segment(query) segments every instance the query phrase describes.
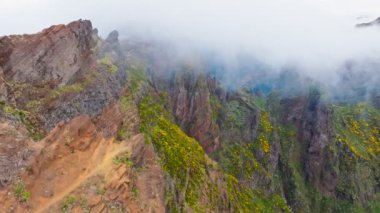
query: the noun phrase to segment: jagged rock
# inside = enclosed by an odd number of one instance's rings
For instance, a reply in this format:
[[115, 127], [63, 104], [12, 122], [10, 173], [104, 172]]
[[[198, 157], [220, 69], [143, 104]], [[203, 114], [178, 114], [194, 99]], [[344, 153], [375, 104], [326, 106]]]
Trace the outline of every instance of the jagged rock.
[[194, 73], [189, 75], [189, 73], [179, 73], [175, 75], [170, 92], [173, 105], [173, 111], [176, 118], [181, 127], [185, 129], [189, 135], [197, 139], [202, 145], [205, 150], [210, 153], [216, 150], [220, 145], [218, 139], [219, 130], [215, 123], [212, 122], [212, 111], [210, 103], [210, 93], [207, 79], [203, 74], [198, 75]]
[[105, 40], [103, 45], [101, 53], [100, 52], [101, 57], [105, 57], [107, 55], [111, 55], [117, 60], [124, 60], [125, 55], [123, 50], [120, 45], [119, 40], [119, 35], [118, 31], [115, 30], [111, 32]]
[[[31, 110], [36, 111], [36, 126], [40, 126], [42, 133], [53, 128], [59, 121], [68, 121], [74, 117], [83, 114], [94, 116], [98, 115], [106, 105], [118, 98], [126, 81], [125, 64], [122, 59], [124, 54], [118, 45], [117, 33], [111, 33], [111, 39], [107, 40], [97, 51], [96, 47], [97, 43], [101, 43], [90, 21], [79, 20], [66, 25], [55, 25], [36, 34], [19, 36], [10, 36], [2, 37], [0, 41], [0, 56], [1, 60], [0, 67], [0, 97], [5, 100], [7, 104], [14, 105], [25, 110]], [[111, 72], [109, 67], [100, 65], [96, 61], [98, 57], [102, 57], [109, 54], [107, 59], [114, 63], [115, 70]], [[31, 103], [35, 105], [27, 105]]]
[[92, 39], [92, 26], [90, 21], [84, 21], [80, 20], [66, 25], [57, 25], [46, 29], [39, 33], [31, 35], [12, 36], [8, 36], [0, 38], [0, 66], [4, 71], [4, 77], [7, 81], [30, 82], [28, 83], [43, 81], [57, 81], [58, 86], [66, 84], [78, 73], [82, 71], [86, 71], [93, 62], [91, 55], [94, 42]]

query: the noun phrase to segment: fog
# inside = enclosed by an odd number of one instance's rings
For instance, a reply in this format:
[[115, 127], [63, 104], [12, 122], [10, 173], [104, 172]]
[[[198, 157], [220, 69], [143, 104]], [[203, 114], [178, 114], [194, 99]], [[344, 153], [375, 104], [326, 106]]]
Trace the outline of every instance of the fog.
[[[256, 59], [275, 70], [279, 70], [286, 66], [296, 66], [298, 71], [306, 75], [321, 81], [340, 82], [337, 76], [348, 61], [378, 61], [380, 56], [380, 27], [361, 29], [354, 28], [357, 23], [371, 21], [380, 15], [380, 1], [376, 0], [273, 0], [186, 0], [182, 1], [168, 0], [68, 0], [64, 1], [54, 0], [0, 0], [1, 14], [0, 35], [20, 33], [33, 33], [53, 24], [66, 23], [79, 19], [90, 19], [103, 37], [113, 29], [118, 29], [122, 37], [127, 38], [131, 35], [137, 35], [147, 39], [161, 39], [170, 41], [183, 51], [191, 49], [213, 49], [234, 68], [235, 56], [241, 53], [252, 55]], [[380, 75], [378, 69], [371, 66], [371, 75]], [[356, 72], [361, 72], [363, 68], [355, 68]], [[229, 75], [235, 75], [234, 70]]]

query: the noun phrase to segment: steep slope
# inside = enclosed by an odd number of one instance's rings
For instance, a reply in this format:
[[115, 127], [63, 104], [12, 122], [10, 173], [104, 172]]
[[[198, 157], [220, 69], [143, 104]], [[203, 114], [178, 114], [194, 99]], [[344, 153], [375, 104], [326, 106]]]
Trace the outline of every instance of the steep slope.
[[[0, 196], [0, 212], [153, 212], [176, 211], [196, 212], [203, 211], [232, 212], [247, 205], [241, 200], [240, 188], [235, 178], [224, 175], [220, 167], [205, 154], [198, 142], [188, 136], [167, 117], [164, 121], [159, 112], [152, 111], [151, 117], [144, 116], [144, 96], [150, 96], [157, 100], [157, 93], [148, 78], [145, 68], [139, 70], [137, 57], [131, 61], [120, 47], [117, 32], [112, 32], [106, 40], [101, 40], [91, 26], [91, 22], [82, 20], [65, 25], [53, 26], [34, 35], [8, 36], [1, 38], [1, 91], [0, 114], [1, 122], [0, 147], [1, 183]], [[172, 138], [168, 138], [170, 144], [164, 148], [159, 146], [163, 136], [159, 134], [170, 134]], [[202, 121], [200, 116], [196, 116], [200, 125]], [[278, 205], [270, 208], [286, 208]], [[157, 122], [161, 126], [150, 126]], [[197, 157], [190, 155], [197, 152]], [[163, 110], [164, 115], [170, 111]]]
[[[117, 99], [124, 90], [126, 75], [123, 61], [116, 65], [117, 57], [108, 47], [118, 45], [117, 40], [102, 41], [98, 38], [89, 21], [79, 21], [64, 25], [53, 26], [35, 35], [1, 37], [2, 51], [2, 71], [1, 86], [2, 90], [1, 113], [1, 171], [1, 212], [34, 212], [69, 211], [76, 208], [101, 212], [113, 209], [123, 211], [128, 208], [133, 211], [150, 212], [164, 208], [163, 198], [164, 176], [152, 147], [143, 143], [143, 136], [138, 134], [138, 122], [136, 109], [120, 110], [120, 105]], [[126, 116], [131, 136], [128, 142], [115, 140], [117, 132]], [[136, 179], [137, 166], [142, 179]], [[51, 132], [45, 137], [45, 132]]]
[[[264, 198], [266, 205], [271, 205], [268, 197], [277, 196], [284, 197], [294, 212], [375, 212], [379, 210], [379, 163], [378, 152], [379, 124], [377, 120], [378, 109], [376, 103], [359, 103], [352, 101], [346, 104], [322, 101], [322, 95], [317, 88], [312, 87], [302, 95], [289, 97], [275, 91], [265, 96], [253, 93], [249, 87], [238, 90], [225, 90], [213, 73], [213, 67], [217, 65], [211, 63], [191, 60], [177, 64], [169, 62], [174, 60], [170, 54], [157, 54], [155, 48], [162, 49], [160, 45], [153, 44], [150, 50], [144, 49], [137, 55], [144, 58], [151, 58], [151, 62], [142, 60], [150, 76], [148, 78], [156, 93], [160, 94], [160, 104], [170, 109], [169, 116], [189, 135], [197, 139], [205, 151], [217, 161], [225, 172], [238, 180], [241, 187], [252, 189], [261, 196], [251, 195], [250, 203], [260, 203]], [[162, 70], [176, 70], [172, 73], [166, 73]], [[159, 61], [168, 61], [169, 66]]]
[[[69, 24], [53, 26], [36, 34], [19, 36], [5, 36], [0, 39], [0, 212], [292, 212], [376, 212], [380, 210], [380, 142], [380, 112], [375, 97], [371, 103], [332, 104], [322, 100], [323, 95], [315, 88], [288, 96], [292, 89], [278, 92], [267, 88], [258, 91], [256, 86], [227, 89], [214, 69], [219, 65], [196, 56], [179, 60], [171, 46], [159, 42], [134, 40], [120, 41], [116, 30], [103, 40], [98, 37], [90, 22], [80, 20]], [[275, 88], [292, 88], [292, 84]]]
[[[133, 211], [152, 212], [152, 209], [164, 209], [163, 193], [164, 189], [164, 175], [156, 161], [152, 147], [144, 144], [142, 135], [135, 135], [128, 141], [120, 142], [105, 139], [88, 117], [80, 116], [66, 124], [58, 125], [40, 144], [39, 149], [34, 150], [36, 154], [35, 158], [16, 185], [23, 192], [13, 191], [4, 191], [2, 198], [2, 209], [17, 212], [40, 212], [79, 211], [79, 209], [96, 212], [101, 212], [107, 209], [113, 209], [121, 211]], [[139, 165], [142, 179], [136, 180], [135, 163]], [[143, 155], [147, 158], [141, 161], [135, 159], [138, 155]], [[26, 203], [18, 203], [17, 199], [28, 199]], [[27, 192], [31, 194], [30, 199], [25, 197]], [[150, 187], [154, 187], [155, 191], [146, 190]], [[147, 175], [150, 178], [142, 178]]]

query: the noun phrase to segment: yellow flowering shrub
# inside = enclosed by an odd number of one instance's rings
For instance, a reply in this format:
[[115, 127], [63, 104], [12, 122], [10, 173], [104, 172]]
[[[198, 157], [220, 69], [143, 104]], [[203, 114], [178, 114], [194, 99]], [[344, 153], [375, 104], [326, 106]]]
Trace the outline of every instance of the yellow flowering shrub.
[[369, 104], [365, 103], [360, 104], [345, 106], [333, 106], [333, 115], [334, 129], [336, 136], [337, 141], [346, 145], [349, 149], [355, 156], [360, 157], [366, 160], [370, 160], [371, 157], [377, 156], [380, 152], [380, 137], [379, 132], [380, 116], [380, 112]]
[[260, 149], [265, 153], [267, 154], [270, 152], [271, 148], [270, 142], [269, 141], [273, 131], [273, 127], [270, 121], [270, 116], [268, 112], [262, 112], [260, 117], [259, 124], [259, 128], [258, 141], [260, 145]]

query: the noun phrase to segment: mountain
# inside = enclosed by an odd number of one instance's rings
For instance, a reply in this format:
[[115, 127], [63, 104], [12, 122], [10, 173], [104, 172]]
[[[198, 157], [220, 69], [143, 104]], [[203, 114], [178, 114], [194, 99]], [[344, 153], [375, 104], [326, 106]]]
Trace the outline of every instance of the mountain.
[[380, 24], [380, 17], [378, 18], [377, 19], [370, 22], [362, 23], [356, 25], [356, 27], [362, 28], [363, 27], [367, 27], [376, 26]]
[[[0, 36], [0, 212], [378, 212], [380, 208], [380, 113], [378, 101], [336, 102], [325, 101], [320, 88], [301, 83], [309, 80], [289, 70], [282, 73], [279, 78], [273, 79], [258, 71], [260, 77], [230, 79], [230, 85], [226, 84], [223, 64], [206, 55], [179, 57], [171, 45], [163, 42], [134, 39], [119, 40], [118, 31], [112, 31], [106, 40], [100, 38], [90, 21], [80, 20], [66, 25], [56, 25], [32, 35]], [[258, 69], [258, 64], [243, 69]], [[231, 84], [240, 85], [231, 89]]]

